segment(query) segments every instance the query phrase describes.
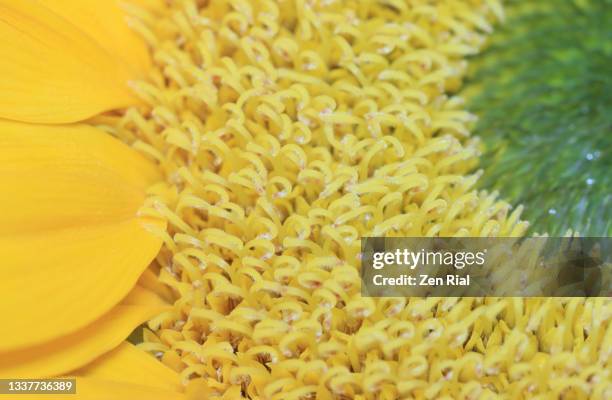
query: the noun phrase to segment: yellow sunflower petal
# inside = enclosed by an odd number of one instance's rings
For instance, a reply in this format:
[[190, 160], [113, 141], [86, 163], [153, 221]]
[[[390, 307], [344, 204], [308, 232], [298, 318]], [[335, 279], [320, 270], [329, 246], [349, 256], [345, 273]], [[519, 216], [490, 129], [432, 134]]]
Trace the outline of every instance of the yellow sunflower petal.
[[120, 6], [130, 8], [133, 4], [146, 10], [155, 11], [163, 10], [166, 6], [164, 0], [119, 0]]
[[118, 2], [113, 0], [102, 1], [96, 0], [38, 0], [43, 4], [57, 14], [64, 18], [87, 34], [109, 53], [115, 55], [137, 74], [143, 77], [150, 64], [149, 54], [145, 44], [128, 26], [126, 17], [120, 8]]
[[[150, 305], [148, 301], [142, 304], [142, 297], [129, 295], [122, 303], [100, 318], [79, 331], [73, 333], [43, 344], [16, 351], [0, 353], [0, 377], [35, 378], [57, 376], [79, 368], [90, 363], [101, 355], [106, 353], [118, 346], [129, 334], [136, 327], [167, 308], [162, 305]], [[134, 290], [143, 290], [138, 287]]]
[[156, 387], [140, 385], [122, 382], [85, 378], [77, 378], [77, 388], [81, 397], [76, 399], [89, 400], [106, 400], [110, 399], [117, 400], [134, 400], [138, 399], [155, 400], [182, 400], [186, 399], [186, 395], [180, 392], [160, 389]]
[[[0, 0], [0, 102], [0, 118], [39, 123], [62, 123], [79, 121], [106, 110], [127, 106], [139, 102], [127, 86], [130, 80], [139, 78], [138, 71], [142, 66], [131, 68], [135, 60], [122, 61], [121, 56], [135, 46], [130, 45], [131, 39], [115, 52], [113, 46], [123, 28], [118, 28], [123, 21], [102, 22], [94, 23], [95, 17], [85, 17], [85, 12], [79, 13], [80, 9], [88, 10], [87, 6], [56, 7], [56, 12], [36, 0]], [[98, 17], [112, 19], [121, 18], [105, 2], [96, 2]], [[98, 41], [106, 40], [106, 36], [91, 37], [104, 32], [110, 41], [103, 48]], [[140, 60], [142, 50], [134, 51], [133, 59]], [[85, 24], [92, 24], [84, 31]]]
[[143, 287], [155, 293], [166, 302], [172, 302], [173, 296], [172, 290], [167, 286], [160, 282], [157, 276], [151, 269], [147, 269], [141, 276], [138, 283]]
[[145, 189], [160, 177], [157, 169], [139, 154], [124, 144], [98, 129], [85, 125], [51, 126], [34, 125], [0, 120], [0, 178], [6, 195], [0, 198], [0, 210], [7, 210], [0, 215], [0, 235], [14, 233], [75, 227], [91, 224], [104, 224], [121, 219], [132, 218], [144, 201]]
[[92, 363], [75, 372], [75, 375], [85, 377], [115, 381], [120, 381], [140, 385], [160, 388], [165, 390], [178, 391], [183, 390], [180, 380], [179, 374], [172, 370], [156, 359], [128, 342], [124, 342], [117, 348], [101, 357]]
[[164, 222], [137, 216], [139, 207], [144, 203], [146, 185], [156, 178], [156, 170], [137, 154], [115, 139], [93, 128], [84, 126], [38, 126], [0, 121], [0, 250], [3, 259], [0, 265], [0, 315], [11, 324], [0, 330], [0, 353], [43, 343], [78, 330], [105, 314], [131, 290], [161, 246], [161, 240], [149, 232], [151, 225], [163, 230]]
[[132, 290], [123, 300], [122, 302], [126, 304], [146, 305], [155, 306], [168, 306], [171, 304], [165, 300], [156, 293], [145, 286], [141, 285], [141, 280], [139, 280], [138, 283]]

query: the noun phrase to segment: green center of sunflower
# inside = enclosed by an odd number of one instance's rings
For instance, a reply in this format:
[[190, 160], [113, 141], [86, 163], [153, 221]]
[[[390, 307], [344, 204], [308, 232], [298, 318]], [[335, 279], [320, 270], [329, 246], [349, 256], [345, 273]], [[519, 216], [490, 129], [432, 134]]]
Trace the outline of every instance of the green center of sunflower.
[[525, 217], [531, 222], [531, 232], [547, 232], [552, 235], [564, 234], [569, 228], [588, 236], [612, 235], [612, 173], [612, 78], [609, 73], [612, 56], [611, 2], [607, 0], [565, 1], [546, 0], [535, 2], [515, 2], [508, 7], [509, 21], [493, 35], [491, 47], [477, 58], [471, 78], [472, 85], [469, 106], [480, 118], [475, 133], [484, 139], [488, 149], [481, 161], [484, 172], [482, 187], [496, 189], [512, 203], [526, 205]]

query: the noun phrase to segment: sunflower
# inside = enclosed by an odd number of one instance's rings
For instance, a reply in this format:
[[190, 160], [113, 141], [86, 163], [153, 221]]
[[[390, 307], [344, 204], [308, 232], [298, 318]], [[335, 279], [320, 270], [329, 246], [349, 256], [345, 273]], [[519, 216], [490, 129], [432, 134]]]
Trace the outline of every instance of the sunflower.
[[[128, 86], [131, 80], [144, 78], [150, 65], [147, 48], [127, 26], [123, 13], [115, 2], [82, 1], [1, 1], [0, 5], [0, 121], [0, 180], [3, 186], [0, 201], [0, 274], [1, 312], [5, 322], [0, 332], [0, 376], [4, 378], [42, 378], [69, 374], [81, 377], [77, 398], [91, 398], [112, 394], [114, 398], [173, 398], [178, 385], [175, 373], [131, 345], [123, 341], [135, 327], [167, 308], [168, 304], [138, 280], [160, 249], [162, 241], [154, 232], [165, 229], [165, 221], [142, 214], [147, 187], [162, 178], [155, 165], [115, 138], [83, 121], [98, 113], [140, 103]], [[119, 374], [128, 368], [131, 374]]]
[[[497, 195], [474, 189], [481, 173], [474, 171], [482, 144], [469, 134], [475, 119], [455, 95], [468, 68], [464, 57], [478, 52], [496, 21], [505, 19], [499, 0], [379, 1], [237, 0], [140, 1], [127, 5], [129, 25], [116, 2], [0, 0], [0, 56], [11, 62], [0, 65], [0, 176], [2, 188], [0, 292], [6, 299], [0, 308], [9, 324], [0, 334], [0, 377], [77, 376], [78, 397], [97, 399], [297, 399], [497, 398], [501, 395], [607, 398], [610, 303], [606, 299], [372, 298], [361, 296], [358, 265], [361, 236], [522, 236], [529, 225]], [[130, 331], [147, 320], [139, 345], [124, 342]]]

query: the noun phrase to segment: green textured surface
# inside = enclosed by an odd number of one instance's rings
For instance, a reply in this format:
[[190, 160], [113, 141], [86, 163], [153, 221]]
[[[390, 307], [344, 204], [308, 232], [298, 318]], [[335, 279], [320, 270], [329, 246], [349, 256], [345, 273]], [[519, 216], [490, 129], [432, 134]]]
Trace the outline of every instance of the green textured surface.
[[531, 233], [564, 234], [568, 228], [589, 236], [610, 236], [612, 232], [612, 27], [612, 0], [524, 0], [507, 3], [507, 20], [493, 35], [489, 48], [472, 61], [472, 69], [465, 93], [469, 109], [479, 117], [475, 132], [484, 140], [486, 148], [480, 167], [484, 169], [482, 188], [498, 190], [502, 196], [513, 204], [526, 206], [524, 218], [531, 222]]

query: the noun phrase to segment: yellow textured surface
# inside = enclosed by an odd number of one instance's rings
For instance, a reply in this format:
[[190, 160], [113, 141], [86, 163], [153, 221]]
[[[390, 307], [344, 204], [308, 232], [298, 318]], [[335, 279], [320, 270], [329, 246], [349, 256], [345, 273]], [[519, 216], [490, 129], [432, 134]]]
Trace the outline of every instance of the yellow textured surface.
[[185, 1], [154, 11], [135, 8], [135, 28], [153, 49], [153, 82], [136, 84], [140, 96], [152, 107], [149, 113], [130, 108], [123, 117], [101, 117], [96, 122], [159, 163], [168, 181], [153, 188], [147, 212], [168, 219], [169, 231], [158, 230], [165, 243], [154, 268], [160, 279], [175, 291], [175, 309], [152, 320], [141, 348], [155, 353], [186, 380], [203, 377], [213, 399], [386, 399], [610, 398], [610, 299], [361, 298], [358, 270], [359, 237], [366, 235], [516, 236], [524, 233], [527, 224], [519, 221], [520, 208], [510, 214], [508, 204], [472, 189], [479, 175], [470, 173], [478, 155], [478, 141], [468, 135], [472, 117], [451, 93], [458, 88], [467, 64], [463, 57], [478, 51], [495, 18], [504, 18], [497, 0], [385, 1]]

